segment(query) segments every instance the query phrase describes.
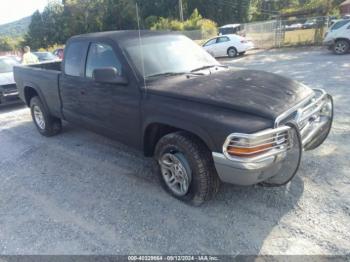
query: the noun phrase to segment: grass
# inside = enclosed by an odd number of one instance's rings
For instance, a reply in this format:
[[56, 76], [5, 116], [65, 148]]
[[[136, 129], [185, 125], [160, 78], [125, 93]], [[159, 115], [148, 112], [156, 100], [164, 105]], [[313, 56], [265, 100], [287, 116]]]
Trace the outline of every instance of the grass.
[[323, 38], [325, 31], [313, 29], [302, 29], [298, 30], [290, 31], [285, 32], [284, 41], [284, 45], [288, 46], [293, 45], [311, 44], [320, 42]]

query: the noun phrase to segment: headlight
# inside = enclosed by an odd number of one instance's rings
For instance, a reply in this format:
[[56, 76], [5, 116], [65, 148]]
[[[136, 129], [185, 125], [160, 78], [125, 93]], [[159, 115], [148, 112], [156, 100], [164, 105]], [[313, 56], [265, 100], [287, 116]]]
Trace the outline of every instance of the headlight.
[[238, 168], [251, 170], [253, 169], [260, 173], [259, 178], [270, 177], [266, 180], [261, 179], [266, 185], [273, 186], [283, 185], [292, 179], [299, 167], [302, 151], [302, 144], [300, 135], [297, 126], [291, 123], [284, 126], [273, 129], [266, 130], [252, 134], [232, 133], [225, 141], [223, 149], [224, 155], [234, 163]]
[[244, 159], [253, 159], [258, 160], [267, 157], [271, 156], [276, 155], [285, 151], [290, 147], [289, 132], [290, 126], [284, 126], [279, 128], [266, 130], [257, 133], [251, 134], [233, 133], [227, 138], [223, 147], [223, 151], [226, 157], [230, 159], [238, 160], [241, 159], [244, 163]]

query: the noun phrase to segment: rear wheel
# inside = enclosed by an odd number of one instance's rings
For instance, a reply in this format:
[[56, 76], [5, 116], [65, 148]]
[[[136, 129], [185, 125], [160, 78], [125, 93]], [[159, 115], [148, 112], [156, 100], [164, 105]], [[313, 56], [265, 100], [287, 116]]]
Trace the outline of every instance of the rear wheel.
[[219, 187], [220, 181], [216, 172], [212, 158], [209, 149], [196, 137], [185, 132], [178, 132], [169, 134], [160, 139], [156, 146], [155, 157], [158, 163], [160, 171], [160, 176], [162, 185], [166, 191], [176, 198], [193, 205], [197, 206], [210, 199], [217, 193]]
[[348, 41], [344, 40], [337, 40], [334, 45], [333, 50], [335, 54], [341, 55], [347, 53], [349, 51], [350, 45]]
[[236, 48], [232, 47], [230, 47], [227, 51], [227, 55], [232, 58], [237, 56], [237, 52]]
[[45, 136], [52, 136], [57, 134], [61, 131], [62, 127], [61, 120], [58, 118], [51, 116], [49, 112], [46, 110], [41, 101], [39, 97], [35, 96], [30, 101], [30, 105], [31, 113], [33, 121], [37, 128], [40, 134], [44, 135]]

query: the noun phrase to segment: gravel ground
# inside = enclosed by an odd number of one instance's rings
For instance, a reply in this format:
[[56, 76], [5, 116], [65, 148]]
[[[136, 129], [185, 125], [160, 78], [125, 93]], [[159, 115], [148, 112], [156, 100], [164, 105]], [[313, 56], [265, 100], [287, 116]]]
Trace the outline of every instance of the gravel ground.
[[222, 59], [223, 62], [242, 67], [267, 70], [292, 77], [314, 87], [324, 88], [335, 97], [335, 123], [329, 138], [321, 148], [305, 153], [299, 173], [288, 185], [280, 188], [244, 187], [224, 185], [215, 199], [199, 208], [190, 207], [168, 196], [159, 185], [156, 174], [152, 172], [151, 161], [140, 154], [118, 143], [68, 124], [64, 125], [64, 132], [56, 137], [46, 138], [39, 135], [31, 121], [28, 109], [22, 106], [0, 107], [0, 254], [209, 254], [344, 254], [350, 251], [349, 231], [350, 217], [350, 179], [349, 168], [350, 114], [349, 109], [350, 55], [335, 56], [322, 49], [287, 49], [276, 51], [267, 51], [232, 60]]

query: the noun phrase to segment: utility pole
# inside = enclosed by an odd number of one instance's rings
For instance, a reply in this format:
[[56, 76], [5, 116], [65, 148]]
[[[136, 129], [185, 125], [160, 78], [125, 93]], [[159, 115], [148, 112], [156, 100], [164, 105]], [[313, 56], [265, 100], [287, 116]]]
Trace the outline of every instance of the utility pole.
[[179, 9], [180, 17], [180, 21], [183, 21], [184, 19], [183, 13], [183, 9], [182, 0], [179, 0]]

